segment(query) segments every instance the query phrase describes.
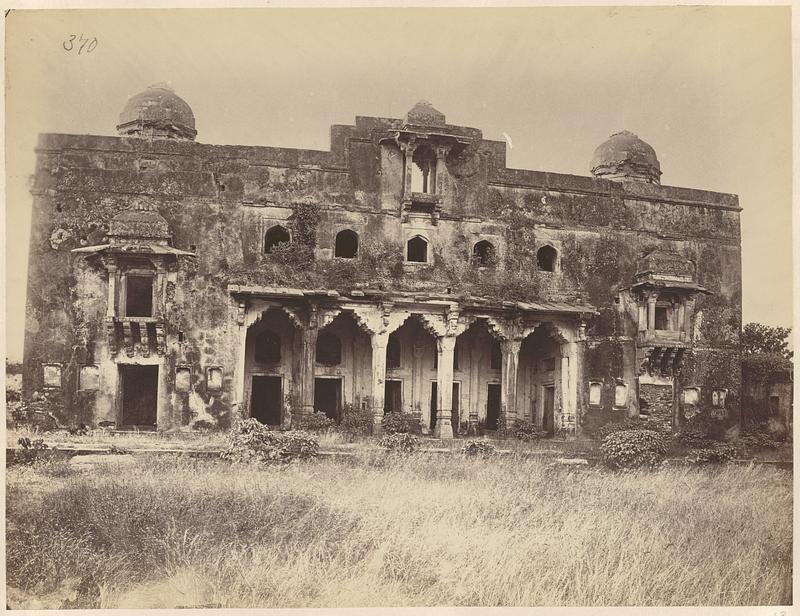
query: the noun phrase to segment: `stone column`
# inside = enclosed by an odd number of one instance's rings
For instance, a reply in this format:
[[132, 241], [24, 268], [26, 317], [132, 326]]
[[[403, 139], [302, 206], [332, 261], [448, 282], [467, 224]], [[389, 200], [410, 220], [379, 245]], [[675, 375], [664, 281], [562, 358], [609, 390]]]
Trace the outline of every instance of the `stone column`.
[[381, 431], [381, 423], [384, 413], [385, 375], [386, 377], [386, 348], [388, 343], [389, 333], [372, 333], [371, 338], [372, 360], [371, 358], [372, 370], [371, 400], [373, 420], [373, 435], [379, 435]]
[[108, 289], [107, 308], [106, 317], [116, 317], [116, 297], [117, 275], [118, 269], [116, 265], [108, 264]]
[[413, 155], [416, 149], [416, 145], [413, 143], [406, 143], [403, 149], [405, 160], [404, 186], [403, 195], [404, 199], [409, 199], [412, 191], [412, 175]]
[[423, 394], [423, 365], [425, 352], [429, 347], [421, 345], [419, 341], [415, 341], [412, 348], [411, 387], [411, 412], [415, 413], [418, 407], [422, 414], [422, 432], [426, 434], [430, 433], [430, 411], [429, 402]]
[[434, 432], [434, 437], [445, 439], [453, 439], [452, 418], [452, 397], [454, 352], [456, 336], [450, 334], [437, 338], [437, 352], [438, 356], [437, 369], [437, 419]]
[[480, 386], [481, 360], [483, 356], [483, 348], [479, 343], [475, 343], [473, 338], [470, 358], [471, 356], [469, 379], [469, 400], [468, 423], [468, 434], [473, 435], [477, 434], [479, 419], [480, 400], [482, 395], [482, 391]]
[[243, 301], [236, 304], [238, 330], [237, 337], [239, 346], [238, 349], [236, 365], [234, 375], [234, 385], [235, 389], [234, 402], [231, 420], [242, 419], [249, 415], [249, 411], [245, 406], [245, 398], [246, 376], [245, 372], [246, 360], [246, 346], [248, 327], [246, 318], [247, 316], [247, 303]]
[[302, 338], [301, 343], [302, 347], [301, 352], [302, 359], [301, 368], [301, 395], [300, 399], [301, 407], [301, 413], [304, 415], [309, 415], [313, 413], [314, 407], [314, 394], [315, 360], [316, 344], [319, 330], [316, 324], [312, 318], [312, 323], [301, 331]]
[[688, 342], [692, 340], [692, 322], [694, 314], [695, 306], [695, 300], [693, 297], [687, 299], [684, 311], [684, 329], [686, 337], [686, 341]]
[[574, 342], [568, 342], [561, 345], [561, 391], [562, 407], [562, 426], [571, 431], [575, 428], [577, 419], [576, 415], [577, 403], [577, 391], [578, 387], [577, 378], [577, 344]]
[[651, 293], [648, 297], [648, 330], [655, 330], [655, 313], [657, 297], [656, 293]]
[[516, 396], [519, 352], [521, 348], [522, 340], [519, 339], [501, 340], [502, 361], [501, 386], [501, 406], [503, 417], [505, 421], [505, 427], [509, 429], [513, 428], [516, 422]]

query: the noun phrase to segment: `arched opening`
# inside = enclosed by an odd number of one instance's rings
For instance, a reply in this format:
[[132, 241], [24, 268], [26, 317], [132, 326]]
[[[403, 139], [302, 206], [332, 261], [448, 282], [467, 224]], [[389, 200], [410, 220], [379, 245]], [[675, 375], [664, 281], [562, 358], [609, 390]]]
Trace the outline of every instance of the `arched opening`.
[[425, 263], [428, 259], [428, 243], [422, 236], [416, 236], [407, 242], [407, 261], [412, 262], [418, 262]]
[[547, 245], [540, 248], [537, 252], [537, 266], [540, 271], [555, 272], [556, 270], [557, 256], [557, 250], [551, 246]]
[[322, 330], [317, 337], [316, 350], [316, 362], [328, 366], [335, 366], [340, 364], [342, 359], [342, 348], [341, 341], [337, 335], [327, 330]]
[[481, 267], [494, 267], [496, 263], [496, 251], [494, 245], [490, 242], [486, 240], [481, 240], [474, 245], [473, 250], [473, 255], [472, 259], [474, 264]]
[[427, 146], [420, 146], [414, 152], [412, 159], [412, 181], [411, 188], [412, 192], [432, 194], [435, 192], [436, 170], [436, 158], [434, 152]]
[[254, 359], [256, 363], [263, 364], [273, 364], [280, 363], [281, 359], [281, 341], [279, 336], [268, 328], [256, 334], [254, 341]]
[[[562, 390], [565, 380], [562, 370], [561, 352], [563, 340], [556, 327], [546, 323], [539, 326], [523, 340], [519, 353], [515, 404], [517, 418], [529, 421], [538, 426], [544, 433], [552, 436], [557, 429], [558, 417], [562, 415], [568, 393]], [[590, 400], [597, 401], [602, 389], [593, 383], [590, 387]]]
[[264, 247], [264, 253], [271, 253], [276, 246], [282, 243], [290, 243], [290, 236], [289, 232], [284, 226], [277, 225], [270, 228], [265, 234]]
[[358, 235], [354, 231], [347, 229], [349, 230], [342, 230], [336, 235], [335, 244], [334, 257], [347, 258], [351, 259], [356, 257], [358, 253], [359, 241]]

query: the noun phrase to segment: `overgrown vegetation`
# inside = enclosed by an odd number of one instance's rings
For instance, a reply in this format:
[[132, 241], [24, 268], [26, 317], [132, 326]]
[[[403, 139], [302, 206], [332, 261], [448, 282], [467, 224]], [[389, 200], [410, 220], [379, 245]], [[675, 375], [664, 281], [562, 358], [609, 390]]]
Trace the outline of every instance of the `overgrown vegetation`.
[[252, 418], [235, 422], [227, 436], [227, 448], [220, 454], [222, 458], [235, 462], [288, 462], [316, 457], [319, 451], [319, 442], [311, 435], [301, 431], [273, 432], [265, 425]]
[[401, 433], [394, 433], [383, 436], [379, 441], [380, 446], [390, 451], [408, 454], [413, 453], [420, 448], [420, 439], [412, 434], [403, 432]]
[[461, 453], [467, 456], [470, 456], [486, 458], [496, 455], [497, 449], [493, 444], [487, 441], [467, 441], [461, 449]]
[[373, 415], [369, 408], [361, 408], [347, 402], [342, 409], [342, 419], [337, 429], [351, 442], [360, 436], [365, 436], [372, 433], [373, 421]]
[[331, 460], [280, 466], [232, 466], [221, 461], [168, 456], [107, 459], [102, 467], [54, 478], [28, 466], [9, 469], [7, 485], [7, 596], [11, 608], [30, 606], [35, 599], [53, 607], [96, 608], [165, 608], [212, 605], [225, 609], [246, 608], [421, 606], [779, 605], [791, 603], [792, 543], [792, 473], [766, 466], [672, 467], [618, 474], [600, 468], [550, 467], [546, 462], [499, 456], [490, 461], [457, 455], [443, 464], [441, 455], [389, 456], [366, 450], [345, 467]]
[[389, 412], [384, 415], [381, 422], [383, 432], [389, 435], [405, 433], [412, 434], [419, 434], [421, 431], [421, 427], [417, 418], [409, 414], [401, 412]]
[[303, 430], [313, 432], [323, 432], [330, 429], [336, 425], [335, 421], [327, 416], [324, 412], [314, 411], [309, 414], [293, 414], [293, 427], [299, 430]]
[[668, 450], [669, 443], [667, 437], [655, 431], [638, 429], [613, 432], [602, 440], [601, 447], [604, 462], [611, 468], [620, 469], [634, 468], [645, 466], [652, 467], [664, 460]]

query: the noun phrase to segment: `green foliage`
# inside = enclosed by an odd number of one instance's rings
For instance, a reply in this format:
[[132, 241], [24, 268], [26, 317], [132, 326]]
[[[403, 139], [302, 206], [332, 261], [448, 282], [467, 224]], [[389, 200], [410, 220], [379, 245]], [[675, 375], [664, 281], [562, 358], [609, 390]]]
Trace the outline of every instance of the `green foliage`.
[[543, 438], [546, 433], [541, 432], [536, 425], [529, 421], [525, 420], [521, 420], [516, 423], [514, 427], [514, 434], [516, 438], [524, 442], [529, 442]]
[[409, 454], [414, 452], [420, 447], [420, 439], [409, 433], [394, 433], [382, 437], [379, 442], [380, 446], [390, 451]]
[[293, 431], [282, 433], [270, 431], [269, 427], [252, 418], [235, 422], [227, 436], [227, 449], [221, 453], [221, 457], [235, 462], [285, 462], [316, 457], [319, 450], [319, 443], [313, 436], [301, 431]]
[[750, 384], [764, 384], [779, 381], [784, 378], [788, 377], [792, 370], [792, 361], [778, 353], [762, 353], [758, 353], [745, 355], [742, 358], [742, 369], [743, 379]]
[[467, 441], [461, 450], [461, 453], [466, 456], [481, 457], [485, 458], [494, 456], [497, 452], [496, 447], [491, 443], [487, 441]]
[[306, 202], [295, 205], [292, 219], [294, 227], [294, 238], [296, 243], [313, 250], [316, 246], [317, 238], [317, 229], [320, 219], [318, 208], [314, 205]]
[[777, 355], [786, 359], [792, 358], [793, 354], [789, 349], [789, 338], [792, 328], [774, 327], [755, 322], [751, 322], [744, 326], [740, 335], [740, 341], [743, 357], [761, 354]]
[[347, 437], [350, 441], [354, 440], [357, 436], [363, 436], [371, 434], [373, 425], [373, 415], [369, 408], [361, 408], [348, 403], [343, 408], [341, 421], [339, 425], [339, 431]]
[[27, 437], [19, 437], [18, 442], [20, 449], [16, 450], [13, 460], [15, 464], [32, 465], [39, 461], [48, 453], [49, 447], [41, 438], [33, 440]]
[[673, 441], [687, 448], [694, 449], [702, 449], [712, 447], [714, 442], [708, 435], [705, 430], [697, 429], [684, 429], [673, 436]]
[[667, 440], [664, 435], [650, 430], [639, 429], [614, 432], [603, 439], [601, 446], [604, 461], [609, 467], [619, 469], [647, 466], [654, 466], [663, 460], [667, 452], [668, 446]]
[[293, 415], [293, 428], [300, 430], [304, 430], [312, 432], [323, 432], [335, 426], [335, 421], [327, 416], [324, 412], [315, 411], [310, 414], [303, 414]]
[[698, 449], [691, 452], [686, 458], [687, 461], [695, 464], [716, 463], [726, 463], [732, 461], [736, 456], [736, 447], [731, 444], [724, 444], [718, 443], [711, 446]]
[[412, 415], [400, 412], [392, 412], [384, 414], [381, 423], [384, 434], [420, 434], [421, 427], [418, 420]]

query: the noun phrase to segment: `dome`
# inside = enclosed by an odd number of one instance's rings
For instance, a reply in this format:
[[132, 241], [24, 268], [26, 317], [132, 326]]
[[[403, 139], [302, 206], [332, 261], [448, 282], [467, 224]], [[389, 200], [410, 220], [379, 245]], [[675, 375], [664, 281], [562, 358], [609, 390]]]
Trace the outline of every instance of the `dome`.
[[120, 115], [117, 130], [121, 136], [134, 136], [194, 140], [197, 133], [195, 129], [195, 117], [190, 107], [185, 101], [175, 94], [167, 84], [157, 84], [149, 87], [144, 91], [131, 97]]
[[140, 200], [130, 209], [121, 211], [112, 218], [110, 222], [108, 236], [113, 240], [143, 240], [164, 241], [170, 238], [168, 223], [156, 210], [154, 205]]
[[425, 126], [445, 126], [445, 115], [433, 107], [431, 103], [425, 100], [420, 100], [407, 113], [405, 119], [406, 124]]
[[595, 150], [590, 171], [594, 176], [614, 180], [627, 180], [647, 182], [659, 184], [661, 173], [660, 165], [654, 149], [636, 135], [628, 131], [623, 131], [613, 135]]

